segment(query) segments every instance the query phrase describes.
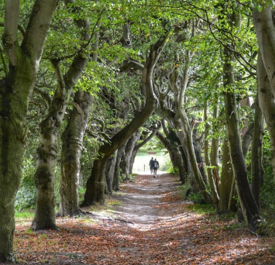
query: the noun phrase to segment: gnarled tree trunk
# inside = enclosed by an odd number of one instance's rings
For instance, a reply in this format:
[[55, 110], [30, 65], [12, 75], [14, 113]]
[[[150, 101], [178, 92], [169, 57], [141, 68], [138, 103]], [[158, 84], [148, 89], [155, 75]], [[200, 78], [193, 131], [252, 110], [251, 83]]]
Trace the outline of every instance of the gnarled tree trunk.
[[26, 121], [29, 99], [34, 86], [44, 44], [50, 24], [52, 16], [57, 4], [58, 0], [52, 0], [44, 1], [40, 0], [34, 1], [33, 9], [30, 15], [28, 26], [23, 39], [21, 46], [18, 46], [17, 32], [20, 2], [19, 0], [13, 1], [6, 1], [4, 33], [2, 39], [9, 66], [6, 70], [6, 77], [0, 81], [0, 150], [1, 154], [0, 159], [0, 254], [0, 262], [16, 261], [13, 251], [13, 239], [15, 227], [14, 214], [14, 204], [21, 177], [22, 161], [25, 149], [25, 141], [28, 130]]
[[60, 192], [60, 201], [59, 216], [65, 216], [67, 215], [72, 216], [80, 214], [78, 191], [80, 168], [80, 160], [84, 135], [88, 120], [90, 108], [91, 106], [93, 97], [89, 93], [82, 91], [78, 91], [75, 96], [74, 107], [70, 115], [69, 120], [67, 126], [62, 135], [61, 169]]

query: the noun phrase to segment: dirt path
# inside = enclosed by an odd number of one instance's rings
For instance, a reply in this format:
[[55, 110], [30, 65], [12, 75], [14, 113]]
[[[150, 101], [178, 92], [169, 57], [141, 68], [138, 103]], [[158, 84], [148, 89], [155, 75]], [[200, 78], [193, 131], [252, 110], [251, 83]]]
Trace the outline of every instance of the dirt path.
[[122, 184], [121, 191], [114, 195], [116, 204], [120, 201], [120, 205], [102, 208], [102, 211], [96, 212], [92, 209], [93, 215], [82, 218], [58, 218], [57, 223], [60, 229], [59, 231], [44, 231], [36, 232], [30, 231], [31, 220], [16, 223], [15, 248], [19, 264], [45, 264], [74, 265], [79, 264], [102, 265], [139, 265], [160, 264], [179, 265], [183, 264], [192, 265], [228, 264], [232, 265], [245, 264], [274, 264], [275, 256], [273, 239], [259, 237], [252, 235], [243, 227], [239, 226], [235, 219], [224, 216], [219, 216], [215, 213], [211, 214], [201, 214], [191, 209], [196, 206], [183, 200], [179, 182], [175, 176], [164, 174], [155, 180], [151, 175], [141, 175], [136, 177], [135, 182]]
[[[162, 214], [160, 213], [159, 206], [163, 204], [162, 200], [167, 192], [172, 191], [176, 186], [180, 186], [180, 182], [172, 182], [171, 184], [171, 179], [168, 174], [163, 174], [154, 179], [151, 175], [141, 175], [136, 178], [135, 182], [132, 182], [122, 185], [123, 190], [125, 190], [124, 194], [119, 196], [115, 196], [116, 199], [122, 201], [123, 205], [121, 206], [117, 206], [114, 212], [115, 215], [129, 222], [136, 224], [143, 224], [146, 228], [146, 224], [155, 224], [163, 218]], [[172, 181], [175, 179], [172, 177]]]

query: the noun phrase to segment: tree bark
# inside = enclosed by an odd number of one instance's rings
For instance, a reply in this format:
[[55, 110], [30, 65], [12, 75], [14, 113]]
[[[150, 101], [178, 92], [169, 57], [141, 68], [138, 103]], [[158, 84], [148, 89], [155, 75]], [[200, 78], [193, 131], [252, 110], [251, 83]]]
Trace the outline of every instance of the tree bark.
[[260, 193], [263, 182], [264, 172], [262, 164], [262, 150], [263, 138], [264, 124], [263, 117], [259, 104], [258, 100], [258, 96], [256, 96], [255, 104], [255, 108], [254, 129], [252, 146], [251, 157], [251, 164], [252, 186], [252, 192], [254, 196], [256, 202], [259, 208], [260, 208]]
[[207, 114], [208, 108], [208, 103], [206, 100], [204, 110], [204, 121], [206, 122], [205, 125], [205, 139], [204, 150], [205, 162], [207, 167], [207, 171], [208, 181], [210, 187], [212, 200], [214, 205], [216, 209], [218, 208], [219, 198], [220, 200], [219, 195], [217, 189], [216, 183], [214, 180], [214, 174], [212, 169], [211, 168], [211, 163], [209, 157], [209, 143], [208, 139], [210, 127], [208, 123], [208, 112]]
[[60, 192], [60, 201], [59, 216], [72, 216], [80, 214], [78, 191], [79, 182], [80, 166], [80, 160], [83, 144], [83, 139], [88, 120], [90, 108], [92, 103], [93, 97], [89, 93], [82, 91], [78, 91], [75, 96], [74, 107], [71, 112], [67, 126], [62, 135], [61, 169]]
[[246, 157], [248, 151], [251, 143], [253, 139], [253, 135], [254, 125], [253, 123], [251, 124], [250, 124], [247, 130], [242, 138], [242, 148], [244, 157]]
[[131, 164], [131, 160], [133, 153], [134, 148], [136, 143], [140, 136], [140, 132], [138, 129], [129, 139], [125, 148], [125, 153], [124, 160], [125, 160], [123, 172], [125, 173], [125, 179], [128, 180], [130, 179], [130, 172]]
[[120, 165], [122, 157], [124, 153], [125, 148], [127, 141], [123, 143], [118, 150], [117, 155], [116, 163], [115, 168], [113, 180], [113, 190], [117, 191], [119, 190], [120, 182]]
[[231, 202], [230, 199], [232, 185], [236, 185], [234, 183], [233, 170], [230, 157], [230, 152], [229, 148], [228, 141], [226, 138], [223, 143], [222, 154], [222, 170], [221, 174], [220, 195], [220, 199], [218, 209], [220, 213], [228, 212], [231, 207], [229, 206]]
[[0, 161], [0, 256], [0, 262], [16, 261], [13, 251], [13, 237], [15, 228], [14, 213], [14, 204], [21, 177], [22, 169], [22, 161], [25, 149], [25, 141], [28, 129], [26, 118], [30, 96], [34, 86], [41, 56], [52, 16], [57, 4], [58, 0], [50, 0], [48, 1], [36, 0], [33, 6], [25, 36], [23, 38], [22, 45], [18, 46], [17, 34], [19, 7], [19, 1], [6, 1], [5, 20], [4, 33], [2, 37], [3, 44], [9, 63], [9, 68], [7, 76], [0, 81], [0, 148], [1, 152]]
[[[56, 59], [51, 61], [55, 70], [58, 83], [58, 87], [46, 118], [40, 123], [40, 134], [39, 145], [37, 149], [37, 154], [38, 158], [36, 171], [34, 176], [37, 192], [35, 215], [32, 225], [33, 230], [52, 229], [56, 229], [55, 197], [54, 193], [55, 171], [57, 152], [57, 137], [59, 129], [62, 123], [67, 104], [70, 96], [77, 81], [80, 77], [88, 61], [89, 55], [81, 51], [75, 57], [66, 74], [63, 77], [59, 63]], [[89, 30], [89, 21], [84, 19], [80, 19], [75, 21], [82, 33], [83, 47], [86, 45], [90, 38]], [[73, 2], [68, 0], [66, 4]]]
[[224, 87], [229, 90], [224, 93], [225, 107], [227, 124], [228, 138], [229, 139], [230, 155], [233, 168], [234, 175], [237, 186], [237, 191], [244, 219], [247, 225], [250, 229], [254, 231], [259, 228], [259, 222], [263, 222], [260, 216], [259, 209], [252, 194], [248, 180], [246, 166], [241, 146], [241, 141], [239, 129], [238, 118], [238, 111], [237, 111], [235, 94], [230, 87], [234, 85], [234, 81], [233, 68], [231, 62], [231, 54], [229, 50], [225, 48], [224, 53], [225, 58], [224, 67]]
[[179, 176], [182, 183], [183, 185], [186, 181], [186, 173], [184, 163], [184, 161], [177, 145], [175, 145], [175, 142], [172, 142], [169, 136], [171, 135], [168, 135], [164, 136], [161, 132], [157, 131], [156, 134], [156, 135], [161, 142], [168, 151], [170, 158], [174, 168], [178, 168], [179, 172]]
[[192, 138], [193, 140], [193, 146], [196, 158], [197, 164], [201, 174], [201, 176], [204, 182], [207, 183], [207, 176], [205, 168], [205, 163], [203, 159], [201, 147], [200, 140], [195, 137], [196, 134], [193, 129], [192, 135], [193, 134]]
[[145, 105], [141, 111], [137, 113], [131, 122], [115, 135], [111, 138], [109, 142], [101, 146], [98, 153], [104, 157], [95, 161], [90, 177], [87, 182], [85, 195], [84, 200], [81, 206], [86, 206], [91, 205], [95, 203], [104, 203], [104, 188], [103, 175], [106, 162], [111, 155], [134, 133], [135, 133], [149, 117], [155, 108], [157, 102], [153, 92], [153, 75], [155, 66], [166, 43], [167, 35], [151, 46], [149, 56], [146, 61], [143, 72], [142, 81], [142, 89], [145, 95], [146, 99]]
[[106, 175], [107, 192], [110, 194], [112, 194], [113, 186], [113, 181], [115, 170], [117, 160], [117, 156], [118, 150], [116, 150], [113, 156], [109, 158], [109, 159], [106, 164], [105, 177]]
[[[219, 143], [220, 141], [218, 137], [213, 137], [211, 142], [211, 146], [210, 157], [211, 166], [213, 166], [213, 171], [212, 169], [213, 175], [213, 180], [214, 180], [218, 195], [219, 193], [220, 184], [220, 180], [219, 171], [220, 171], [219, 166]], [[214, 108], [213, 117], [214, 118], [218, 118], [218, 106], [217, 104]], [[217, 131], [217, 128], [215, 128], [214, 131]], [[218, 101], [217, 99], [217, 103], [218, 105]]]
[[[275, 176], [274, 172], [275, 172], [275, 118], [274, 120], [275, 113], [275, 109], [274, 96], [271, 90], [270, 82], [269, 81], [267, 77], [266, 71], [264, 67], [261, 59], [261, 55], [259, 54], [257, 69], [258, 85], [258, 92], [259, 104], [265, 120], [269, 134], [271, 143], [271, 162], [273, 170], [273, 175]], [[275, 183], [275, 178], [274, 176], [274, 181]]]
[[[273, 174], [275, 176], [275, 123], [274, 117], [275, 113], [275, 106], [274, 102], [275, 92], [275, 80], [274, 76], [275, 70], [275, 28], [273, 18], [272, 5], [268, 5], [263, 8], [261, 12], [255, 9], [253, 12], [253, 18], [254, 24], [259, 46], [258, 62], [257, 66], [258, 88], [258, 94], [260, 107], [264, 116], [270, 136], [272, 160]], [[275, 183], [275, 177], [274, 178]]]
[[191, 56], [189, 52], [187, 52], [186, 57], [186, 63], [184, 71], [182, 75], [181, 86], [179, 88], [178, 81], [179, 75], [176, 70], [173, 71], [170, 77], [171, 88], [174, 94], [175, 112], [173, 116], [173, 124], [176, 129], [183, 149], [188, 162], [188, 170], [189, 168], [191, 183], [192, 181], [192, 177], [194, 177], [196, 185], [203, 198], [206, 203], [211, 203], [211, 197], [207, 190], [207, 188], [202, 176], [196, 159], [193, 142], [192, 131], [187, 115], [183, 107], [183, 97], [189, 80], [188, 75], [188, 71], [189, 61]]

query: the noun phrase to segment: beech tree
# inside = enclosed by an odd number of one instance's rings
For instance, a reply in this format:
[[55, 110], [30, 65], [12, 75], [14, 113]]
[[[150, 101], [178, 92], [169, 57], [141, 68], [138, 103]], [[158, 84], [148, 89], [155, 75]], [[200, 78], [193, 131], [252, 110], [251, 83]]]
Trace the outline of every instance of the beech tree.
[[259, 48], [259, 54], [257, 70], [258, 84], [258, 94], [259, 104], [262, 112], [264, 116], [265, 120], [269, 133], [271, 142], [272, 164], [274, 175], [275, 169], [275, 125], [274, 121], [275, 107], [274, 99], [275, 93], [274, 73], [275, 69], [274, 67], [275, 57], [274, 45], [275, 31], [275, 24], [272, 7], [271, 1], [261, 1], [256, 5], [254, 6], [253, 17], [254, 24], [258, 42]]
[[[6, 1], [5, 8], [5, 12], [4, 31], [2, 34], [2, 42], [6, 58], [2, 63], [7, 63], [5, 70], [5, 76], [0, 80], [1, 98], [1, 129], [0, 133], [1, 141], [0, 147], [1, 153], [0, 188], [1, 189], [0, 208], [1, 215], [0, 226], [0, 262], [14, 261], [13, 247], [14, 221], [14, 202], [17, 190], [19, 186], [21, 175], [21, 165], [25, 147], [25, 140], [27, 132], [27, 127], [26, 118], [28, 107], [29, 99], [34, 87], [39, 64], [53, 13], [57, 5], [58, 0], [36, 0], [32, 7], [32, 11], [27, 20], [28, 25], [19, 25], [20, 1]], [[18, 31], [19, 26], [22, 30], [23, 35], [19, 36]], [[26, 27], [25, 31], [22, 29]]]

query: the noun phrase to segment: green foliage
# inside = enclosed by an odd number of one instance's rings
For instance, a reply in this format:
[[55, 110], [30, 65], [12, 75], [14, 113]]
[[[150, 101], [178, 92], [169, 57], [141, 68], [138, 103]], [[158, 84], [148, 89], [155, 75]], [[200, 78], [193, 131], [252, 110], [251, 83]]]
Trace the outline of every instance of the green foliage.
[[158, 152], [164, 148], [163, 144], [162, 144], [156, 136], [155, 135], [152, 139], [143, 146], [143, 149], [147, 149], [145, 150], [150, 151]]
[[187, 199], [195, 203], [202, 203], [204, 201], [202, 196], [201, 193], [195, 193], [191, 192], [187, 197]]
[[15, 209], [18, 211], [29, 208], [34, 208], [35, 204], [36, 194], [36, 189], [33, 176], [34, 176], [35, 170], [35, 164], [31, 156], [30, 158], [25, 158], [23, 164], [23, 174], [21, 182], [20, 187], [17, 193], [15, 203]]
[[202, 204], [196, 203], [192, 205], [189, 205], [188, 208], [194, 212], [204, 215], [205, 214], [212, 214], [216, 212], [215, 207], [214, 209], [213, 205], [209, 204]]
[[18, 212], [19, 211], [15, 212], [15, 219], [17, 220], [21, 220], [19, 221], [23, 220], [23, 221], [27, 219], [33, 219], [34, 217], [34, 212], [28, 211], [22, 211]]
[[274, 181], [273, 170], [271, 164], [271, 144], [269, 135], [267, 131], [266, 130], [263, 140], [263, 162], [264, 172], [265, 172], [263, 184], [261, 192], [261, 207], [263, 210], [265, 217], [266, 215], [268, 219], [274, 219], [275, 215], [275, 206], [274, 202], [275, 200], [274, 185]]
[[179, 174], [179, 170], [178, 167], [172, 167], [174, 166], [170, 167], [166, 170], [168, 172], [166, 173], [175, 174]]

